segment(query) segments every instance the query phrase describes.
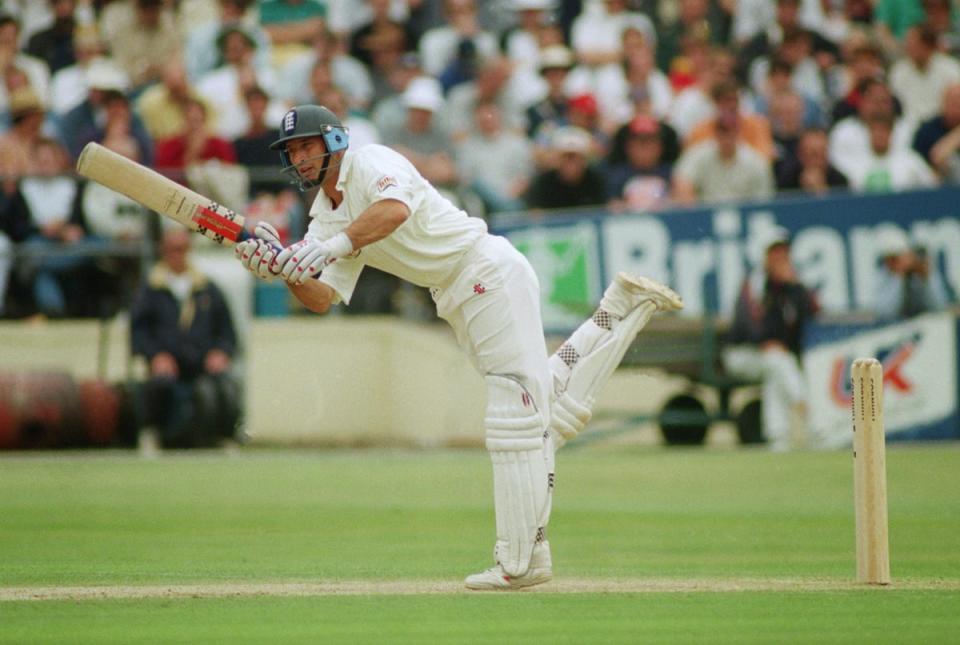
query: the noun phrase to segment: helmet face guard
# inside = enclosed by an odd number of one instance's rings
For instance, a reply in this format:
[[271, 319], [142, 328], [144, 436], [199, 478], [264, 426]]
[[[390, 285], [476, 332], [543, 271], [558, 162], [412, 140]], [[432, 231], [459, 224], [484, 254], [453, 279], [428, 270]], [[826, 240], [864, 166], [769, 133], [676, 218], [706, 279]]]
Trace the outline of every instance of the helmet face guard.
[[[292, 108], [283, 116], [279, 137], [269, 148], [278, 150], [283, 166], [282, 172], [290, 177], [295, 184], [303, 191], [321, 184], [330, 167], [329, 160], [332, 155], [347, 149], [349, 144], [348, 130], [339, 120], [333, 112], [322, 106], [307, 105]], [[292, 140], [307, 137], [321, 137], [327, 151], [322, 156], [324, 160], [319, 177], [315, 180], [304, 178], [292, 162], [286, 149], [286, 144]]]

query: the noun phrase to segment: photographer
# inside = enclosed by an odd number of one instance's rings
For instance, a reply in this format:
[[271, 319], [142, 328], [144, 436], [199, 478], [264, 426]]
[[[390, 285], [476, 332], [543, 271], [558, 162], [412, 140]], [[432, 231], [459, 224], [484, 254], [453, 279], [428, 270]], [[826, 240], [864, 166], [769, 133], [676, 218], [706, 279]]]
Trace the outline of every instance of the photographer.
[[882, 262], [875, 291], [876, 295], [874, 307], [877, 314], [881, 319], [890, 320], [907, 318], [924, 313], [945, 308], [949, 301], [945, 287], [937, 271], [931, 271], [930, 263], [925, 249], [919, 247], [911, 248], [904, 234], [897, 232], [890, 232], [880, 240], [879, 247], [881, 251]]

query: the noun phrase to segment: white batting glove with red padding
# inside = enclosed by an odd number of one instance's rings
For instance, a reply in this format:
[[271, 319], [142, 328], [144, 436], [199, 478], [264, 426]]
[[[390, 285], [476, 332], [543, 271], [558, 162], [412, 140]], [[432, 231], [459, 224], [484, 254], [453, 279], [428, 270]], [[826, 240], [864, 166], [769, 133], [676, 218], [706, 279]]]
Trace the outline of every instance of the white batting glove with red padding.
[[269, 281], [278, 273], [273, 261], [283, 248], [277, 230], [267, 222], [259, 222], [254, 229], [255, 237], [236, 245], [235, 254], [243, 266], [257, 277]]
[[353, 245], [349, 237], [343, 231], [327, 240], [321, 241], [311, 238], [307, 238], [286, 248], [276, 257], [275, 268], [279, 267], [279, 275], [290, 284], [302, 284], [312, 277], [320, 273], [324, 267], [339, 258], [344, 257], [353, 252]]

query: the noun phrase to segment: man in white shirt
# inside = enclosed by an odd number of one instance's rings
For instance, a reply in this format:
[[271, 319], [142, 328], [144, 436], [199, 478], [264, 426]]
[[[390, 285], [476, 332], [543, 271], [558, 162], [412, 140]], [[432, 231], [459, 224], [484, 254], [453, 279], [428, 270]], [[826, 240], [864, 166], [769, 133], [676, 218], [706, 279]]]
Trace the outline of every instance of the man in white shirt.
[[940, 108], [944, 90], [952, 84], [960, 82], [960, 62], [948, 55], [938, 51], [938, 35], [931, 27], [918, 25], [909, 29], [905, 35], [904, 46], [906, 56], [896, 61], [891, 67], [890, 78], [891, 88], [903, 106], [905, 118], [915, 126], [936, 115]]
[[482, 219], [471, 217], [440, 195], [401, 154], [375, 143], [358, 150], [348, 150], [348, 133], [336, 116], [325, 107], [309, 105], [292, 108], [283, 118], [279, 138], [275, 143], [285, 167], [304, 188], [321, 187], [310, 211], [311, 223], [303, 240], [284, 249], [269, 225], [258, 224], [255, 237], [236, 246], [236, 254], [246, 268], [262, 279], [280, 276], [307, 309], [325, 314], [332, 304], [350, 301], [361, 272], [367, 265], [431, 290], [439, 316], [451, 324], [458, 341], [486, 382], [486, 446], [493, 462], [496, 527], [495, 566], [466, 579], [470, 589], [510, 589], [539, 584], [553, 577], [546, 529], [551, 507], [555, 448], [576, 435], [590, 417], [594, 397], [641, 328], [655, 312], [679, 309], [683, 304], [670, 288], [622, 273], [606, 291], [598, 309], [551, 358], [547, 357], [541, 319], [538, 281], [529, 262], [504, 238], [490, 235]]
[[868, 120], [866, 126], [869, 133], [870, 149], [866, 154], [853, 158], [849, 164], [848, 177], [852, 188], [857, 191], [866, 192], [890, 192], [933, 187], [940, 183], [935, 173], [919, 154], [910, 148], [898, 147], [893, 144], [894, 121], [890, 115], [875, 115]]

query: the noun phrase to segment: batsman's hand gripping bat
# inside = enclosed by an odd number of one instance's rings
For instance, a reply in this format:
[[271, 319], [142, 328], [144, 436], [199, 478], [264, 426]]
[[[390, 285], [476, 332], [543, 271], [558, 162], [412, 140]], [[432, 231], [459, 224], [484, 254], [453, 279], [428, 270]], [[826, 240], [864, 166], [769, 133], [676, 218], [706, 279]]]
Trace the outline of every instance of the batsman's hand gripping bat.
[[84, 147], [77, 162], [77, 170], [80, 175], [97, 182], [136, 201], [150, 209], [174, 220], [222, 245], [230, 246], [254, 237], [244, 227], [244, 217], [230, 209], [183, 186], [146, 167], [116, 153], [92, 141]]

